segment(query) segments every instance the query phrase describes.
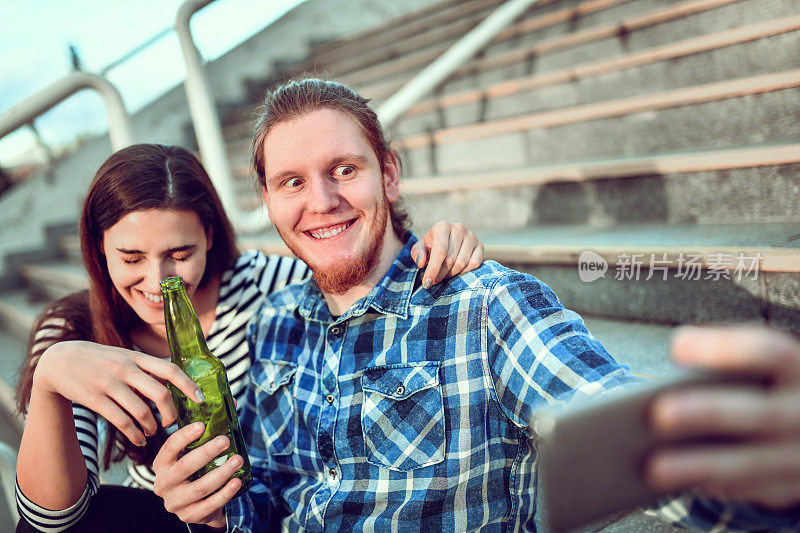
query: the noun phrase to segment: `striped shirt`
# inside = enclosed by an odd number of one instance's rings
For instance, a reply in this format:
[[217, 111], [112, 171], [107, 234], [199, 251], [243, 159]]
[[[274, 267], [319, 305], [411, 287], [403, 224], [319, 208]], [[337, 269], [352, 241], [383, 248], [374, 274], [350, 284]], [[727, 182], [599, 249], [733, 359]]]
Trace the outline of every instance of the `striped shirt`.
[[[252, 354], [251, 385], [241, 418], [255, 479], [248, 493], [226, 505], [229, 532], [271, 531], [279, 523], [287, 531], [536, 531], [536, 450], [529, 445], [531, 416], [537, 408], [587, 398], [636, 380], [628, 368], [617, 363], [587, 330], [580, 316], [564, 308], [554, 293], [539, 280], [488, 261], [475, 270], [425, 290], [409, 252], [416, 239], [410, 238], [386, 275], [370, 292], [339, 317], [333, 317], [313, 279], [271, 295], [252, 322], [248, 336]], [[709, 530], [726, 519], [733, 528], [755, 516], [724, 505], [708, 505], [703, 500], [691, 497], [668, 502], [668, 514], [684, 524]], [[786, 525], [779, 521], [760, 523], [770, 531]]]
[[[234, 266], [222, 274], [215, 319], [206, 338], [209, 349], [225, 364], [232, 393], [240, 406], [244, 404], [244, 397], [247, 387], [250, 362], [245, 336], [247, 323], [267, 295], [307, 276], [308, 270], [304, 263], [290, 257], [267, 256], [257, 251], [248, 251], [240, 255]], [[103, 449], [106, 422], [93, 411], [81, 405], [73, 404], [73, 412], [78, 439], [88, 472], [87, 485], [80, 499], [68, 509], [53, 511], [34, 504], [17, 488], [17, 504], [21, 515], [39, 530], [50, 532], [63, 531], [83, 516], [100, 483], [99, 450]], [[126, 459], [128, 476], [125, 485], [152, 490], [155, 477], [150, 465], [139, 465]], [[32, 353], [40, 354], [50, 345], [59, 340], [53, 333], [63, 330], [63, 325], [54, 321], [44, 323], [36, 333]], [[168, 433], [176, 431], [178, 426], [173, 424]]]

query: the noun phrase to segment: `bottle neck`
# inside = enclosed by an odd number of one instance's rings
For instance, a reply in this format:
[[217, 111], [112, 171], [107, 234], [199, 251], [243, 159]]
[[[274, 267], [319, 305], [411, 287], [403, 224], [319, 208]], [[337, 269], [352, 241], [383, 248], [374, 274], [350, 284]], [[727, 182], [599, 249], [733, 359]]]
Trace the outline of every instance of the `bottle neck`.
[[162, 290], [164, 307], [166, 332], [173, 362], [178, 363], [189, 357], [208, 352], [202, 327], [184, 287], [182, 283], [178, 288]]

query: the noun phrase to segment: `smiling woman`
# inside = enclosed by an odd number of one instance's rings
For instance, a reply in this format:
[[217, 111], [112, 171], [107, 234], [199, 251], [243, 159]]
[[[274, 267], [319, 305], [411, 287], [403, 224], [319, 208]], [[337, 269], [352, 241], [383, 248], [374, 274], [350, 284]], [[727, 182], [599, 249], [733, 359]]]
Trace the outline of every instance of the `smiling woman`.
[[[111, 281], [118, 293], [148, 327], [141, 328], [134, 333], [134, 341], [140, 346], [149, 342], [144, 339], [154, 337], [160, 340], [163, 336], [164, 322], [162, 298], [159, 287], [160, 280], [170, 276], [182, 276], [189, 297], [194, 296], [205, 272], [206, 256], [213, 242], [211, 229], [206, 230], [197, 213], [193, 211], [166, 209], [152, 209], [125, 214], [114, 226], [103, 232], [103, 248]], [[213, 321], [214, 302], [205, 302], [215, 291], [201, 291], [197, 295], [198, 308], [207, 311], [199, 315], [202, 324], [208, 325]]]

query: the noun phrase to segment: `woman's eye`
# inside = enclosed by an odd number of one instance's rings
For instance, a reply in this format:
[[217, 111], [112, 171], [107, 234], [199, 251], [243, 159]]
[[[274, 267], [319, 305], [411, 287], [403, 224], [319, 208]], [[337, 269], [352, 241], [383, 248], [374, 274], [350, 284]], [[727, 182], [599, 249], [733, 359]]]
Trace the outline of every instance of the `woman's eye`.
[[297, 188], [302, 185], [302, 179], [300, 178], [292, 178], [288, 180], [287, 180], [284, 185], [289, 188]]
[[349, 176], [355, 172], [355, 167], [347, 165], [336, 167], [334, 170], [334, 175], [341, 176]]
[[190, 254], [182, 254], [178, 255], [173, 255], [172, 258], [174, 260], [180, 262], [188, 260], [190, 258]]
[[141, 261], [141, 258], [123, 258], [123, 262], [126, 264], [130, 265], [138, 263]]

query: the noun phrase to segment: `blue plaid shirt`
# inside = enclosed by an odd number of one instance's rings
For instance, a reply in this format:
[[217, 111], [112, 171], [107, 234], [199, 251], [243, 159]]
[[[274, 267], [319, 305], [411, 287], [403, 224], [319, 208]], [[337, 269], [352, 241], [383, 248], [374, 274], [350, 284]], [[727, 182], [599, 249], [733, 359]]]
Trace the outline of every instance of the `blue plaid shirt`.
[[[229, 531], [271, 531], [279, 524], [291, 531], [402, 531], [535, 530], [536, 453], [528, 443], [531, 413], [545, 404], [556, 405], [636, 380], [627, 367], [618, 364], [587, 330], [579, 315], [564, 308], [554, 293], [539, 280], [488, 261], [476, 270], [425, 290], [409, 252], [416, 239], [412, 236], [382, 281], [340, 317], [333, 317], [313, 279], [272, 294], [250, 324], [249, 339], [253, 361], [250, 373], [251, 388], [241, 415], [254, 472], [254, 484], [246, 495], [227, 504]], [[696, 498], [671, 501], [669, 511], [675, 520], [689, 521], [687, 509], [698, 506]], [[713, 525], [721, 514], [702, 505], [700, 524]]]

